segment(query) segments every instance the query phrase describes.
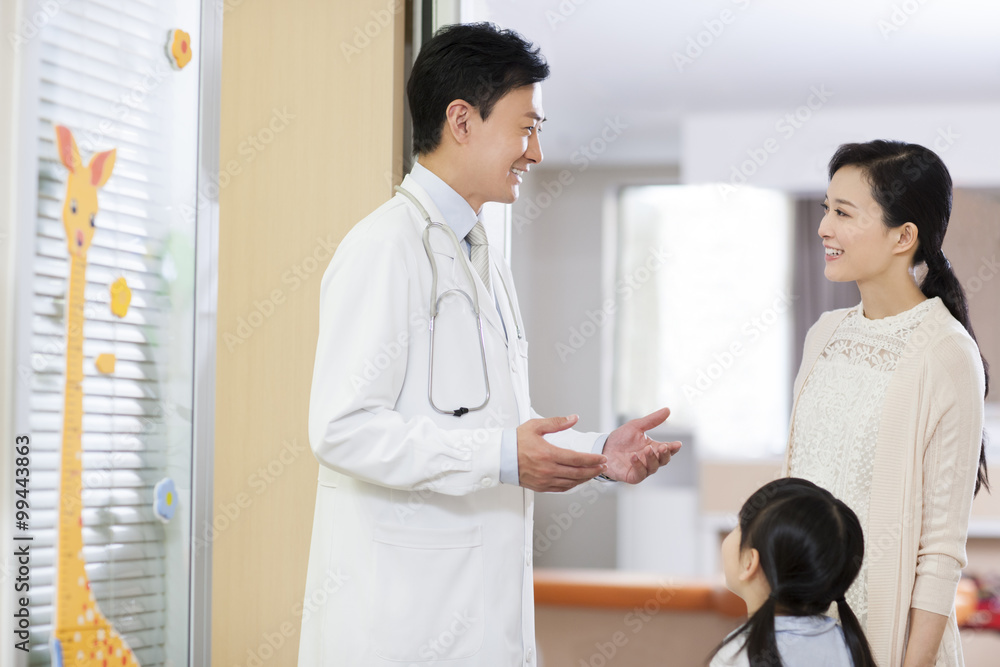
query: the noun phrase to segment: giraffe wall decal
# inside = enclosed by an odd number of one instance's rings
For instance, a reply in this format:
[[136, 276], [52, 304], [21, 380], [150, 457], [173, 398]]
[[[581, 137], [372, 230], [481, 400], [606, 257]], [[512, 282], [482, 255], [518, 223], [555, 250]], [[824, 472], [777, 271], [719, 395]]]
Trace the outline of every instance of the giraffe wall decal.
[[85, 570], [82, 533], [82, 497], [83, 335], [87, 256], [95, 230], [95, 219], [98, 208], [97, 190], [105, 185], [111, 175], [116, 156], [115, 149], [94, 154], [87, 168], [83, 166], [77, 146], [70, 130], [62, 126], [55, 126], [59, 158], [69, 171], [66, 197], [62, 214], [66, 235], [70, 266], [67, 294], [67, 341], [57, 547], [56, 559], [57, 565], [54, 626], [52, 637], [53, 664], [86, 667], [127, 667], [139, 664], [133, 652], [98, 608]]

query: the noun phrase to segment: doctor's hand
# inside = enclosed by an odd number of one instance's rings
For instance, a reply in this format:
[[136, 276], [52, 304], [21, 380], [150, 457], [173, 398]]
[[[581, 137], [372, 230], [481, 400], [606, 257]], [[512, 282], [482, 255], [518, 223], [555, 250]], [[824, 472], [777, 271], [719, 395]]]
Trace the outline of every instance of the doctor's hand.
[[578, 416], [562, 417], [527, 420], [516, 429], [519, 485], [534, 491], [545, 492], [565, 491], [591, 479], [607, 470], [607, 457], [601, 454], [579, 452], [558, 447], [546, 441], [542, 435], [571, 428], [579, 420]]
[[662, 466], [666, 465], [681, 447], [681, 442], [658, 442], [649, 438], [645, 432], [663, 423], [670, 414], [669, 408], [664, 408], [644, 417], [632, 420], [624, 424], [609, 435], [603, 450], [608, 459], [608, 467], [607, 476], [617, 481], [636, 484], [653, 474]]

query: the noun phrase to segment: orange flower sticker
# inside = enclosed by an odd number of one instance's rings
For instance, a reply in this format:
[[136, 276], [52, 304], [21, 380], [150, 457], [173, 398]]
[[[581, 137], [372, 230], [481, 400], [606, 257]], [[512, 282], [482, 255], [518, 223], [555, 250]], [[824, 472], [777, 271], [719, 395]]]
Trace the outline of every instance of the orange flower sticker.
[[174, 68], [179, 70], [185, 67], [190, 61], [192, 57], [192, 48], [190, 35], [185, 31], [178, 29], [173, 29], [168, 32], [167, 55], [169, 60]]

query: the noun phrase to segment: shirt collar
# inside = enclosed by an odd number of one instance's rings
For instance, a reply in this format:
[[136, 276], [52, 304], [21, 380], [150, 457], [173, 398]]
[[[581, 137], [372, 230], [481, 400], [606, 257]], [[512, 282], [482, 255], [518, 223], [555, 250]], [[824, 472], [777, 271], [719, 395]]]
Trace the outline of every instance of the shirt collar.
[[463, 240], [473, 228], [478, 221], [478, 217], [466, 200], [438, 176], [418, 162], [413, 165], [410, 175], [424, 190], [444, 217], [444, 222], [448, 224], [459, 240]]
[[794, 616], [776, 615], [774, 619], [775, 632], [787, 632], [791, 634], [806, 635], [816, 635], [828, 632], [832, 627], [836, 625], [836, 619], [820, 614], [821, 615], [803, 616]]

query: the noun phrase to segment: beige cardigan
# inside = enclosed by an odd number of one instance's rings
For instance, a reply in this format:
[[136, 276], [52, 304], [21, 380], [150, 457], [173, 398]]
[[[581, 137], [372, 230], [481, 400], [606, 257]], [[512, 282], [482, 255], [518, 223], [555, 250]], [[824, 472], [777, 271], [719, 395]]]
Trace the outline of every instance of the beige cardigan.
[[[899, 359], [885, 397], [876, 445], [868, 525], [868, 616], [866, 633], [879, 667], [897, 667], [902, 664], [907, 637], [909, 610], [915, 608], [949, 616], [936, 665], [963, 666], [961, 646], [954, 610], [955, 595], [962, 568], [967, 564], [965, 548], [983, 430], [984, 373], [977, 345], [940, 300], [936, 301], [919, 327], [914, 330]], [[794, 384], [793, 417], [806, 378], [849, 309], [825, 312], [807, 334], [802, 363]], [[787, 475], [792, 438], [790, 434], [783, 471]]]

